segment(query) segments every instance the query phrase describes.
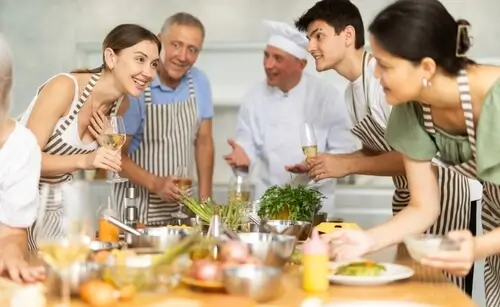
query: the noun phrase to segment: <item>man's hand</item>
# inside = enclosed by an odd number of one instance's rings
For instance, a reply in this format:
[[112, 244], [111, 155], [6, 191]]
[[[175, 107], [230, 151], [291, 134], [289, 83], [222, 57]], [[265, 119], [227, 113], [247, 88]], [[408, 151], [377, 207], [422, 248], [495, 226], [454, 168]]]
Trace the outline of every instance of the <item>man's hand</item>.
[[289, 172], [299, 174], [306, 173], [310, 171], [310, 168], [306, 161], [303, 162], [298, 164], [293, 165], [289, 165], [285, 166], [285, 170]]
[[310, 166], [309, 177], [317, 181], [328, 178], [341, 178], [346, 176], [350, 174], [351, 162], [355, 160], [345, 155], [341, 155], [327, 154], [323, 153], [307, 159], [307, 164]]
[[242, 147], [236, 143], [233, 139], [228, 139], [228, 143], [231, 147], [232, 148], [232, 152], [224, 156], [224, 158], [228, 164], [232, 167], [241, 168], [248, 168], [250, 164], [250, 160]]
[[177, 187], [176, 182], [178, 182], [179, 178], [175, 176], [169, 176], [165, 177], [158, 177], [154, 185], [152, 192], [158, 195], [165, 201], [169, 203], [176, 203], [181, 199], [182, 195], [182, 191]]

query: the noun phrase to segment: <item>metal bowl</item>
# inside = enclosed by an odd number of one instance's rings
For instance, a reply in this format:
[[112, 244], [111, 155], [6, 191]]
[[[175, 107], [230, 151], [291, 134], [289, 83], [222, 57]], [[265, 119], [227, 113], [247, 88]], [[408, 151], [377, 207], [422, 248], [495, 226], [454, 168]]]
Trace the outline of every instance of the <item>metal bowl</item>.
[[[69, 276], [71, 295], [76, 296], [80, 295], [80, 287], [85, 283], [91, 280], [100, 279], [102, 275], [103, 269], [103, 265], [95, 262], [81, 262], [75, 264], [70, 267], [69, 272]], [[61, 283], [61, 279], [60, 275], [56, 271], [49, 267], [48, 266], [47, 271], [46, 285], [48, 292], [53, 293], [56, 295], [60, 295]]]
[[179, 241], [187, 235], [197, 230], [193, 228], [185, 228], [163, 227], [155, 227], [151, 228], [146, 228], [138, 230], [143, 234], [139, 236], [131, 236], [131, 242], [127, 246], [134, 248], [147, 248], [152, 250], [155, 252], [162, 252], [164, 251], [174, 244], [178, 243]]
[[269, 220], [266, 224], [272, 229], [274, 233], [285, 235], [294, 236], [300, 241], [307, 240], [311, 233], [312, 229], [312, 223], [304, 221], [280, 220]]
[[272, 300], [281, 294], [281, 280], [283, 272], [280, 269], [266, 266], [245, 265], [227, 268], [223, 270], [223, 284], [226, 290], [229, 294], [249, 297], [259, 303], [263, 303]]
[[295, 236], [260, 233], [240, 233], [239, 236], [240, 240], [248, 244], [250, 252], [253, 256], [261, 260], [265, 266], [269, 266], [281, 268], [290, 260], [295, 248], [297, 240]]
[[121, 247], [120, 243], [116, 242], [105, 242], [96, 240], [92, 240], [89, 245], [89, 249], [93, 252], [105, 251], [115, 249], [117, 249]]

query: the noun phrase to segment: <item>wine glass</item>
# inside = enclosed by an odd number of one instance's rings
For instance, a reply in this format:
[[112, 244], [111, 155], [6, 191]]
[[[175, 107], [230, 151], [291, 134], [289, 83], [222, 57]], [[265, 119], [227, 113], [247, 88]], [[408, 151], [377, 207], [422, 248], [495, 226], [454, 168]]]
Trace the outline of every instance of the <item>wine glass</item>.
[[305, 123], [304, 123], [301, 128], [301, 141], [302, 149], [306, 158], [310, 158], [316, 156], [317, 152], [317, 141], [313, 126], [311, 124]]
[[87, 210], [89, 203], [85, 201], [85, 197], [89, 195], [88, 187], [88, 183], [84, 182], [71, 183], [65, 183], [57, 185], [51, 184], [45, 184], [41, 185], [41, 204], [36, 222], [34, 228], [34, 234], [39, 250], [39, 254], [42, 258], [61, 279], [61, 306], [70, 306], [71, 294], [70, 284], [71, 278], [70, 274], [72, 266], [78, 263], [86, 260], [90, 251], [89, 246], [92, 236], [92, 228], [90, 210]]
[[[175, 183], [177, 187], [181, 190], [183, 195], [189, 194], [190, 190], [192, 187], [192, 178], [190, 178], [188, 171], [188, 167], [184, 165], [182, 165], [177, 167], [177, 169], [175, 173], [176, 177], [178, 177], [174, 183]], [[172, 217], [180, 219], [189, 218], [186, 214], [182, 212], [184, 206], [182, 201], [180, 202], [179, 203], [179, 210], [171, 215]]]
[[[102, 142], [103, 146], [109, 149], [116, 151], [120, 151], [122, 147], [126, 141], [126, 133], [123, 118], [120, 116], [115, 115], [107, 116], [107, 120], [104, 124], [103, 134], [102, 138]], [[112, 178], [106, 181], [112, 183], [117, 183], [124, 182], [128, 181], [128, 179], [120, 177], [117, 172], [113, 172]]]
[[237, 201], [246, 203], [250, 201], [251, 185], [247, 174], [243, 174], [235, 171], [235, 176], [232, 176], [229, 183], [228, 201]]

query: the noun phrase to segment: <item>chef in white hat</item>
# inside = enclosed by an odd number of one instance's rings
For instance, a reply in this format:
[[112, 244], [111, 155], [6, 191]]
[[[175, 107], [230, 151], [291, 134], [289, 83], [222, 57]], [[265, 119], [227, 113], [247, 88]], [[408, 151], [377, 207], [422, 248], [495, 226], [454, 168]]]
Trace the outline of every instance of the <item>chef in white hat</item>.
[[[308, 53], [307, 48], [308, 42], [305, 36], [286, 23], [273, 21], [264, 21], [265, 26], [269, 29], [270, 36], [264, 51], [263, 63], [266, 75], [266, 80], [255, 85], [244, 97], [238, 115], [235, 139], [227, 140], [233, 150], [224, 157], [231, 167], [251, 171], [254, 165], [259, 162], [258, 172], [253, 176], [255, 185], [254, 199], [260, 198], [267, 188], [273, 185], [282, 185], [291, 181], [291, 176], [284, 166], [300, 164], [306, 158], [302, 149], [301, 132], [305, 123], [313, 127], [316, 138], [318, 152], [339, 153], [349, 153], [356, 149], [357, 143], [350, 131], [351, 126], [346, 107], [341, 94], [334, 86], [319, 78], [304, 72], [307, 62]], [[322, 211], [334, 216], [334, 200], [335, 178], [313, 184], [325, 195]], [[302, 176], [302, 182], [308, 182], [307, 176]]]

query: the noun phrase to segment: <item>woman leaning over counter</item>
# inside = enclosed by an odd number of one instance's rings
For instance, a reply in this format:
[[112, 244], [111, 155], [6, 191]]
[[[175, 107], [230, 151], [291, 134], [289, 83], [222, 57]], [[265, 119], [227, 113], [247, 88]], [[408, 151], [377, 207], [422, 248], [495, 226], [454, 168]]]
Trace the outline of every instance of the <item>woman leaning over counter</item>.
[[439, 196], [436, 170], [432, 161], [438, 162], [468, 177], [477, 179], [483, 183], [483, 198], [482, 223], [485, 234], [474, 238], [469, 231], [458, 229], [448, 235], [462, 244], [460, 250], [436, 253], [422, 260], [423, 264], [443, 269], [457, 275], [466, 275], [475, 260], [485, 258], [485, 285], [487, 306], [500, 306], [500, 206], [500, 67], [476, 64], [464, 55], [470, 46], [469, 23], [464, 20], [456, 21], [438, 0], [400, 0], [380, 12], [369, 27], [372, 50], [377, 61], [376, 74], [381, 80], [388, 103], [394, 105], [387, 128], [386, 139], [393, 148], [404, 155], [404, 162], [412, 198], [409, 206], [386, 223], [367, 231], [342, 231], [329, 238], [349, 244], [341, 244], [333, 253], [339, 258], [354, 257], [401, 242], [406, 235], [423, 232], [436, 221], [439, 213]]
[[11, 51], [4, 37], [0, 35], [0, 244], [1, 248], [0, 257], [0, 274], [6, 274], [16, 281], [33, 281], [42, 275], [43, 271], [28, 269], [28, 265], [25, 260], [28, 250], [27, 228], [33, 224], [37, 215], [38, 205], [38, 184], [40, 176], [41, 162], [41, 153], [35, 137], [29, 130], [12, 119], [8, 117], [13, 74], [13, 59]]
[[[121, 152], [97, 146], [100, 132], [90, 128], [91, 119], [102, 118], [111, 114], [120, 114], [128, 108], [127, 95], [139, 96], [152, 79], [157, 66], [161, 44], [155, 34], [136, 24], [123, 24], [114, 28], [105, 38], [103, 44], [103, 65], [95, 70], [78, 70], [71, 73], [61, 73], [49, 79], [36, 91], [36, 95], [21, 120], [35, 135], [42, 150], [41, 184], [57, 185], [72, 179], [71, 173], [78, 170], [99, 168], [111, 171], [121, 171]], [[58, 234], [61, 229], [63, 204], [56, 198], [47, 200], [46, 206], [51, 233]], [[31, 227], [29, 234], [29, 249], [36, 249], [36, 244]]]

